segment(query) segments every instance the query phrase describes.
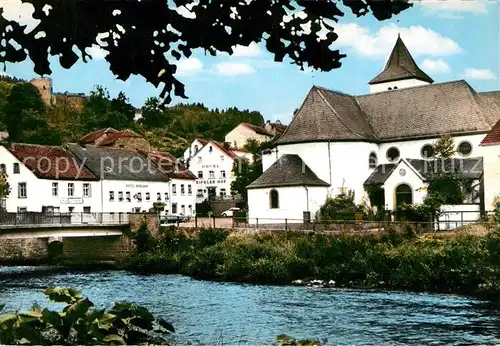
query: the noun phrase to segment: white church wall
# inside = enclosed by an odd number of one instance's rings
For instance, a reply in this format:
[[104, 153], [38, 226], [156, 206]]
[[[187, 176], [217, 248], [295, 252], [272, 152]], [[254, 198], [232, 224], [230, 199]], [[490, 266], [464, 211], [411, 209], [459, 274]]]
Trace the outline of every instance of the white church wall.
[[480, 147], [478, 151], [481, 154], [478, 156], [483, 156], [484, 182], [484, 198], [486, 212], [487, 211], [493, 210], [493, 206], [494, 200], [496, 196], [500, 196], [500, 145], [489, 145]]
[[427, 193], [425, 189], [428, 184], [423, 182], [419, 176], [409, 165], [402, 161], [389, 177], [388, 177], [383, 186], [384, 188], [384, 192], [386, 209], [393, 210], [396, 208], [396, 188], [402, 184], [407, 184], [412, 189], [412, 204], [422, 204]]
[[[400, 158], [423, 159], [421, 152], [423, 146], [427, 144], [432, 145], [440, 138], [436, 137], [437, 138], [402, 141], [389, 142], [380, 144], [379, 149], [378, 160], [379, 164], [390, 163], [387, 157], [388, 148], [395, 147], [400, 151]], [[480, 156], [479, 144], [486, 134], [472, 134], [474, 135], [454, 136], [455, 148], [456, 150], [461, 142], [466, 141], [472, 145], [472, 152], [466, 157], [475, 157]], [[462, 157], [457, 152], [456, 157]]]
[[324, 187], [307, 187], [300, 186], [296, 187], [278, 187], [273, 189], [278, 190], [279, 198], [279, 208], [273, 209], [270, 208], [270, 191], [274, 188], [248, 189], [248, 201], [249, 209], [248, 216], [250, 224], [271, 224], [298, 223], [303, 221], [303, 211], [310, 211], [311, 215], [311, 219], [314, 219], [315, 214], [324, 203], [328, 193], [328, 188]]
[[370, 93], [389, 91], [389, 88], [393, 89], [396, 87], [397, 89], [401, 89], [420, 86], [427, 85], [430, 83], [416, 79], [405, 79], [407, 80], [394, 81], [383, 83], [370, 85]]

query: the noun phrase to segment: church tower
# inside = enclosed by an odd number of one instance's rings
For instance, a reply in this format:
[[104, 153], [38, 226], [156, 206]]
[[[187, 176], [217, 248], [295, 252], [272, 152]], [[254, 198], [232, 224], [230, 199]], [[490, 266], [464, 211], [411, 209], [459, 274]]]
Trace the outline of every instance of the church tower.
[[371, 93], [405, 88], [426, 85], [433, 83], [433, 79], [420, 69], [412, 57], [399, 34], [396, 43], [386, 64], [384, 70], [369, 82]]

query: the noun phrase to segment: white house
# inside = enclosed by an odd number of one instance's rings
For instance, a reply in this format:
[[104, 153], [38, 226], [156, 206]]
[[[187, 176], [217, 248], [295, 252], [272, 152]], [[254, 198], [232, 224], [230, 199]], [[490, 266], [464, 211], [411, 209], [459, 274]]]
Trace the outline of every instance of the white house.
[[6, 212], [35, 212], [88, 213], [101, 211], [101, 195], [99, 178], [94, 175], [85, 165], [81, 165], [71, 154], [61, 147], [57, 146], [50, 146], [12, 143], [7, 145], [0, 146], [0, 169], [7, 174], [11, 192], [5, 202]]
[[274, 135], [264, 128], [253, 124], [245, 123], [241, 123], [228, 133], [225, 137], [225, 142], [230, 144], [234, 148], [243, 148], [246, 143], [248, 139], [253, 139], [260, 143], [270, 141]]
[[225, 196], [230, 195], [230, 187], [231, 183], [235, 178], [232, 172], [234, 161], [240, 158], [233, 150], [216, 141], [210, 140], [192, 156], [189, 162], [189, 170], [197, 177], [196, 184], [196, 195], [198, 203], [216, 196]]
[[184, 151], [183, 158], [184, 163], [188, 163], [191, 157], [192, 157], [202, 148], [209, 142], [209, 140], [198, 138], [191, 143], [191, 145]]
[[[286, 180], [264, 185], [258, 184], [259, 180], [273, 180], [269, 176], [281, 175], [287, 178], [287, 171], [292, 169], [288, 160], [277, 166], [273, 164], [285, 155], [297, 155], [318, 179], [328, 184], [328, 195], [334, 196], [346, 188], [355, 191], [355, 203], [360, 203], [366, 196], [365, 185], [377, 181], [384, 189], [386, 208], [394, 210], [399, 203], [410, 200], [419, 204], [425, 195], [420, 188], [427, 186], [422, 172], [425, 162], [434, 160], [432, 144], [443, 135], [447, 134], [452, 136], [456, 144], [457, 153], [455, 157], [465, 167], [473, 166], [475, 173], [470, 177], [478, 182], [482, 181], [483, 164], [480, 143], [500, 117], [500, 91], [485, 93], [477, 92], [464, 80], [441, 83], [436, 83], [418, 67], [399, 36], [382, 73], [370, 81], [371, 94], [356, 96], [315, 86], [310, 90], [286, 131], [276, 142], [275, 148], [263, 155], [263, 175], [248, 187], [250, 218], [268, 218], [285, 216], [290, 219], [302, 219], [306, 199], [303, 186], [289, 187]], [[262, 197], [270, 193], [273, 188], [279, 193], [279, 208], [271, 208], [271, 199]], [[326, 192], [313, 198], [306, 197], [312, 212], [312, 205], [324, 204]], [[297, 197], [287, 198], [281, 190], [286, 187], [289, 194]], [[483, 188], [487, 194], [489, 188], [487, 182]]]
[[154, 203], [163, 203], [168, 204], [170, 200], [170, 193], [169, 178], [148, 158], [136, 151], [124, 149], [89, 146], [83, 146], [76, 144], [67, 144], [66, 149], [99, 178], [100, 189], [102, 193], [99, 205], [102, 212], [128, 213], [149, 211], [154, 208]]

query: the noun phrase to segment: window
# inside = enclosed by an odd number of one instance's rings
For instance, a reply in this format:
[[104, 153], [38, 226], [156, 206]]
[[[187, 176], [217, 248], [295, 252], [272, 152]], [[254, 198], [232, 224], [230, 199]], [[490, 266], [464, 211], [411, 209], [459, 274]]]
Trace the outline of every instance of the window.
[[413, 200], [412, 195], [412, 190], [410, 186], [406, 184], [401, 184], [396, 187], [396, 207], [405, 204], [412, 204]]
[[212, 152], [213, 151], [213, 147], [211, 146], [209, 146], [209, 152]]
[[22, 182], [18, 183], [18, 198], [27, 198], [27, 183], [25, 182]]
[[279, 208], [279, 195], [277, 190], [274, 189], [270, 191], [270, 207], [271, 209], [275, 209]]
[[198, 171], [198, 178], [203, 178], [203, 171]]
[[141, 202], [142, 200], [142, 193], [140, 192], [138, 192], [135, 196], [137, 200], [137, 201]]
[[398, 149], [396, 147], [392, 147], [387, 150], [387, 158], [390, 162], [394, 162], [395, 161], [400, 157], [400, 153]]
[[88, 214], [92, 213], [91, 212], [91, 207], [89, 206], [84, 206], [83, 209], [83, 213]]
[[424, 158], [431, 158], [434, 156], [435, 152], [434, 153], [434, 148], [432, 145], [428, 144], [427, 144], [423, 146], [421, 150], [421, 156]]
[[225, 188], [221, 188], [220, 193], [221, 196], [225, 196], [226, 194], [226, 189]]
[[233, 144], [234, 148], [237, 148], [237, 141], [233, 141]]
[[175, 214], [177, 213], [177, 203], [172, 203], [172, 213]]
[[179, 185], [181, 186], [181, 195], [184, 195], [185, 193], [185, 188], [184, 184]]
[[181, 212], [184, 216], [185, 212], [185, 205], [182, 205], [181, 208]]
[[188, 185], [188, 195], [192, 195], [192, 185]]
[[197, 153], [199, 148], [198, 145], [195, 145], [194, 148], [194, 153]]
[[203, 190], [202, 189], [198, 189], [197, 192], [197, 197], [203, 197]]
[[18, 207], [17, 210], [18, 213], [27, 213], [27, 207]]
[[375, 169], [377, 167], [378, 161], [376, 153], [372, 152], [369, 156], [369, 169]]
[[15, 174], [19, 174], [20, 172], [20, 168], [19, 163], [14, 163], [13, 166], [13, 173]]
[[6, 174], [7, 173], [6, 170], [6, 165], [4, 164], [0, 164], [0, 171]]
[[83, 186], [83, 197], [89, 197], [91, 196], [90, 185], [89, 183], [84, 183]]
[[126, 201], [129, 202], [131, 201], [131, 194], [128, 190], [126, 193]]
[[220, 157], [221, 161], [224, 161], [224, 155], [221, 155]]
[[466, 141], [462, 141], [459, 145], [457, 150], [459, 154], [463, 156], [467, 156], [471, 154], [472, 150], [472, 146], [470, 142]]
[[197, 159], [198, 163], [202, 163], [202, 157], [198, 157]]
[[166, 202], [167, 201], [169, 200], [169, 196], [167, 192], [165, 192], [164, 196], [166, 197], [164, 197]]
[[145, 196], [146, 201], [150, 201], [150, 194], [151, 193], [147, 192], [146, 191]]
[[210, 179], [214, 179], [215, 178], [214, 171], [210, 170], [212, 171], [209, 171], [209, 177]]
[[220, 174], [221, 172], [221, 178], [226, 178], [226, 171], [225, 170], [221, 170]]
[[118, 193], [118, 201], [121, 201], [119, 202], [123, 201], [123, 193], [124, 192], [120, 191]]
[[57, 182], [53, 182], [52, 185], [52, 196], [58, 196], [58, 184]]
[[399, 87], [395, 86], [394, 85], [393, 90], [397, 90], [398, 88]]
[[74, 196], [74, 183], [68, 183], [68, 197], [70, 197]]
[[161, 202], [162, 201], [161, 197], [161, 193], [159, 191], [157, 194], [157, 202]]
[[388, 90], [392, 90], [391, 86], [390, 88], [389, 86]]
[[114, 191], [109, 191], [109, 200], [110, 202], [114, 201]]
[[172, 184], [172, 194], [175, 195], [176, 195], [176, 184]]
[[192, 205], [189, 205], [188, 208], [188, 214], [191, 215], [192, 213]]

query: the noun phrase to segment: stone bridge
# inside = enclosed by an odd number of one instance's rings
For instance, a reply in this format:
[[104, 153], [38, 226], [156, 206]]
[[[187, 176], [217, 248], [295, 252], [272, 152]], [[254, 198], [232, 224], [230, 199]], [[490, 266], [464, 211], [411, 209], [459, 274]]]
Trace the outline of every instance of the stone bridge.
[[77, 214], [67, 215], [34, 213], [14, 214], [7, 215], [0, 213], [0, 264], [31, 264], [60, 262], [74, 264], [83, 264], [109, 262], [116, 262], [131, 254], [134, 250], [134, 245], [129, 235], [135, 233], [144, 221], [155, 236], [159, 229], [159, 221], [156, 213], [111, 214], [96, 213], [83, 215]]

